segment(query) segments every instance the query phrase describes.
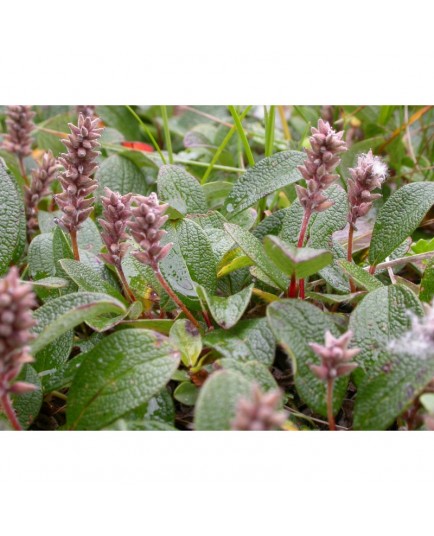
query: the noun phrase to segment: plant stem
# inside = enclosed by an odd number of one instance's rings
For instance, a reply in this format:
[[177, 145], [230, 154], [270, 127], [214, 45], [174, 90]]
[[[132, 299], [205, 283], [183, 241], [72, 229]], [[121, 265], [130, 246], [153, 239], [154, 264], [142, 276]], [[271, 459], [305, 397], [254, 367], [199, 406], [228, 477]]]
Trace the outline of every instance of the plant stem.
[[184, 313], [189, 320], [200, 330], [200, 327], [198, 322], [183, 303], [174, 292], [168, 284], [164, 278], [158, 266], [153, 267], [155, 275], [163, 288], [170, 297], [178, 306]]
[[142, 120], [134, 110], [128, 105], [125, 106], [136, 119], [145, 131], [158, 153], [160, 157], [163, 162], [163, 164], [167, 164], [167, 162], [157, 142], [152, 133], [148, 127]]
[[131, 302], [135, 302], [136, 301], [135, 297], [130, 288], [121, 265], [117, 265], [116, 268], [118, 274], [122, 284], [124, 291], [124, 292]]
[[329, 427], [330, 431], [336, 431], [336, 426], [334, 417], [333, 412], [333, 394], [334, 380], [329, 378], [327, 381], [327, 410]]
[[162, 105], [161, 108], [161, 113], [162, 115], [164, 132], [167, 151], [168, 151], [169, 163], [172, 164], [174, 163], [171, 139], [169, 126], [168, 122], [167, 107]]
[[285, 140], [290, 141], [291, 137], [291, 135], [288, 126], [287, 120], [286, 120], [284, 107], [282, 105], [278, 105], [280, 106], [277, 106], [283, 130]]
[[241, 140], [243, 144], [247, 159], [248, 160], [249, 166], [253, 167], [255, 165], [255, 161], [244, 130], [240, 119], [233, 105], [229, 105], [229, 110], [234, 120], [235, 125]]
[[275, 106], [271, 105], [266, 117], [267, 117], [266, 126], [265, 149], [265, 156], [268, 157], [272, 155], [273, 151], [274, 142], [275, 122]]
[[77, 231], [75, 230], [71, 230], [70, 233], [72, 247], [74, 258], [76, 261], [80, 261], [79, 251], [78, 247], [77, 236]]
[[[305, 210], [302, 225], [300, 231], [297, 247], [302, 248], [304, 244], [305, 237], [307, 230], [309, 221], [312, 214], [311, 210]], [[305, 282], [304, 278], [299, 280], [299, 296], [303, 301], [305, 298]]]
[[8, 419], [15, 430], [20, 431], [22, 430], [22, 426], [18, 420], [14, 410], [10, 399], [9, 394], [5, 393], [1, 398], [1, 404]]
[[295, 273], [293, 273], [291, 277], [290, 286], [289, 284], [288, 293], [288, 297], [291, 298], [296, 298], [298, 293], [296, 278]]
[[208, 329], [214, 329], [214, 327], [211, 321], [207, 311], [204, 308], [202, 311], [202, 315], [204, 319], [206, 324], [207, 324]]
[[[347, 252], [347, 261], [352, 262], [353, 240], [354, 228], [352, 224], [350, 222], [349, 229], [348, 239]], [[352, 278], [350, 276], [349, 280], [350, 288], [350, 292], [352, 293], [356, 292], [356, 286]]]

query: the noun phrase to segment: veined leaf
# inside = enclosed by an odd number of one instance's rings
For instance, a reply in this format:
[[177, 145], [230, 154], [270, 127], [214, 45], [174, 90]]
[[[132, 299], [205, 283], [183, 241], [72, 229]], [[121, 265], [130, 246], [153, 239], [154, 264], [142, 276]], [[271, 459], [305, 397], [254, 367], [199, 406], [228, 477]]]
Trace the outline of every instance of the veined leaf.
[[129, 159], [119, 155], [115, 154], [104, 160], [96, 173], [95, 178], [99, 185], [97, 192], [99, 196], [104, 195], [104, 187], [108, 187], [113, 191], [123, 195], [130, 193], [146, 195], [149, 189], [147, 184], [145, 175], [137, 165]]
[[157, 182], [158, 194], [161, 200], [167, 202], [175, 212], [169, 210], [168, 214], [176, 219], [191, 213], [203, 213], [207, 212], [208, 208], [204, 191], [198, 181], [188, 173], [182, 167], [173, 165], [163, 165], [160, 169]]
[[46, 303], [34, 312], [34, 316], [38, 323], [33, 330], [37, 336], [31, 345], [32, 352], [38, 352], [54, 340], [67, 331], [81, 323], [105, 313], [116, 312], [120, 313], [125, 312], [125, 307], [122, 303], [110, 296], [104, 294], [85, 292], [68, 294], [52, 300]]
[[221, 370], [213, 373], [207, 380], [201, 389], [195, 408], [195, 417], [194, 421], [196, 430], [221, 431], [226, 430], [230, 430], [232, 420], [235, 418], [237, 403], [242, 398], [250, 399], [253, 385], [245, 376], [234, 370]]
[[17, 260], [17, 248], [22, 252], [23, 247], [22, 232], [22, 219], [24, 215], [24, 203], [22, 197], [14, 180], [9, 174], [6, 169], [3, 159], [0, 158], [0, 234], [1, 238], [0, 243], [0, 275], [6, 273], [10, 264]]
[[[309, 366], [311, 364], [320, 364], [320, 359], [312, 350], [309, 345], [310, 341], [324, 345], [324, 334], [328, 330], [335, 336], [340, 335], [331, 316], [325, 313], [313, 305], [303, 301], [293, 299], [276, 301], [269, 305], [267, 309], [267, 317], [272, 330], [277, 340], [292, 361], [295, 374], [295, 384], [298, 394], [315, 412], [323, 416], [327, 416], [326, 397], [326, 385], [314, 375]], [[343, 377], [336, 380], [333, 395], [333, 408], [334, 414], [340, 409], [347, 389], [348, 377]]]
[[418, 226], [429, 209], [434, 203], [434, 182], [415, 182], [404, 186], [393, 193], [380, 210], [377, 217], [374, 227], [370, 246], [369, 257], [369, 261], [371, 265], [377, 265], [393, 252]]
[[209, 346], [219, 352], [222, 356], [241, 361], [247, 361], [256, 360], [270, 366], [274, 362], [275, 348], [275, 340], [272, 332], [265, 318], [241, 320], [237, 325], [230, 329], [226, 330], [220, 329], [208, 332], [205, 336], [203, 341], [205, 346]]
[[353, 311], [350, 318], [349, 327], [353, 332], [352, 347], [356, 347], [362, 350], [354, 359], [360, 366], [354, 371], [353, 375], [356, 382], [360, 382], [361, 378], [374, 367], [383, 364], [388, 360], [387, 353], [387, 347], [391, 340], [398, 338], [411, 328], [411, 313], [417, 316], [421, 316], [423, 311], [421, 303], [413, 292], [406, 287], [399, 285], [393, 285], [386, 287], [381, 287], [369, 293]]
[[295, 274], [297, 278], [305, 278], [318, 272], [323, 268], [331, 263], [333, 259], [332, 253], [324, 249], [298, 248], [290, 244], [286, 243], [278, 237], [269, 234], [264, 241], [265, 250], [271, 259], [282, 272], [289, 276]]
[[146, 330], [123, 330], [112, 334], [104, 339], [88, 352], [74, 378], [68, 395], [67, 422], [70, 429], [81, 430], [99, 430], [148, 401], [166, 385], [179, 364], [180, 355], [171, 345], [165, 336]]
[[285, 151], [263, 159], [239, 178], [225, 202], [225, 209], [228, 219], [232, 218], [242, 211], [251, 206], [264, 197], [280, 188], [284, 187], [301, 179], [301, 175], [297, 168], [297, 166], [302, 164], [306, 156], [304, 153], [295, 151]]
[[420, 286], [420, 291], [419, 298], [424, 302], [430, 302], [434, 297], [434, 259], [431, 259], [424, 271]]
[[199, 299], [207, 305], [214, 319], [219, 326], [225, 329], [229, 329], [237, 324], [245, 311], [250, 301], [254, 285], [252, 284], [239, 292], [228, 297], [213, 296], [208, 293], [205, 288], [200, 286], [196, 287], [199, 297]]
[[361, 267], [345, 259], [339, 259], [337, 262], [346, 274], [350, 276], [354, 280], [358, 287], [368, 291], [371, 291], [383, 287], [383, 284], [374, 276], [370, 274], [365, 270]]
[[225, 225], [225, 229], [228, 233], [244, 252], [254, 263], [262, 271], [283, 290], [287, 288], [289, 283], [288, 279], [275, 265], [268, 257], [261, 242], [251, 233], [234, 224], [227, 223]]

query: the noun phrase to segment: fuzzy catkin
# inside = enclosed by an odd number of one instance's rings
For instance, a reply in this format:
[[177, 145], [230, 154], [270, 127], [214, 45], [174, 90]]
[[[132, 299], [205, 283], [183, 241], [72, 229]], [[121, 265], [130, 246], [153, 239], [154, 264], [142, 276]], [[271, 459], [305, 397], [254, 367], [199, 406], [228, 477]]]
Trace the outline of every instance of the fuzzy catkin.
[[32, 140], [31, 135], [34, 128], [33, 118], [35, 114], [28, 105], [11, 105], [7, 107], [6, 115], [7, 114], [6, 120], [7, 132], [4, 137], [3, 143], [3, 147], [8, 151], [15, 154], [20, 158], [28, 157], [31, 153]]
[[167, 220], [168, 216], [163, 215], [169, 205], [165, 204], [160, 205], [156, 193], [151, 193], [148, 197], [139, 195], [134, 197], [135, 206], [131, 208], [132, 218], [128, 223], [132, 235], [134, 239], [140, 246], [142, 250], [133, 252], [133, 254], [141, 263], [151, 266], [154, 270], [157, 269], [158, 263], [166, 257], [172, 247], [171, 243], [162, 246], [160, 242], [166, 232], [161, 228]]
[[105, 187], [105, 196], [101, 197], [103, 209], [102, 217], [99, 221], [103, 229], [101, 236], [107, 248], [107, 253], [100, 254], [100, 257], [110, 264], [119, 268], [123, 258], [129, 246], [124, 241], [129, 237], [126, 233], [127, 222], [131, 214], [131, 200], [132, 194], [121, 195]]
[[307, 188], [296, 185], [297, 195], [302, 206], [309, 214], [323, 211], [330, 207], [333, 203], [324, 196], [323, 192], [328, 187], [339, 177], [333, 172], [341, 160], [339, 154], [347, 150], [346, 144], [342, 139], [343, 131], [335, 132], [331, 127], [328, 122], [319, 119], [317, 128], [312, 127], [312, 135], [309, 139], [311, 146], [306, 152], [307, 156], [304, 165], [298, 167], [307, 184]]
[[99, 120], [86, 117], [80, 114], [78, 120], [78, 126], [69, 123], [70, 132], [68, 139], [62, 140], [68, 151], [59, 157], [59, 162], [64, 166], [64, 171], [60, 176], [60, 180], [63, 190], [61, 194], [56, 195], [55, 199], [63, 214], [57, 222], [62, 229], [69, 233], [77, 231], [93, 209], [94, 198], [92, 194], [98, 186], [96, 181], [90, 177], [97, 169], [96, 159], [100, 153], [94, 149], [100, 146], [98, 140], [101, 136], [103, 129], [98, 127]]
[[50, 193], [50, 185], [55, 180], [60, 167], [50, 150], [49, 152], [44, 153], [41, 164], [36, 169], [32, 170], [30, 186], [25, 188], [25, 199], [27, 219], [27, 225], [29, 232], [33, 232], [38, 227], [37, 214], [37, 210], [39, 202]]
[[96, 107], [95, 105], [78, 105], [77, 104], [76, 109], [77, 114], [83, 114], [84, 117], [91, 117], [91, 118], [95, 115]]
[[367, 154], [358, 155], [357, 166], [349, 170], [351, 176], [348, 180], [348, 194], [350, 209], [348, 220], [351, 226], [355, 227], [357, 219], [367, 214], [371, 207], [374, 200], [380, 198], [382, 194], [372, 194], [373, 189], [380, 188], [387, 176], [387, 167], [380, 157], [374, 156], [371, 149]]
[[[10, 384], [16, 377], [24, 364], [33, 361], [28, 345], [34, 336], [29, 331], [36, 323], [31, 314], [31, 309], [37, 306], [36, 299], [30, 284], [21, 282], [17, 267], [12, 267], [4, 278], [0, 280], [0, 397], [13, 391]], [[15, 387], [16, 392], [23, 391], [27, 388], [21, 383]]]
[[235, 431], [268, 431], [277, 430], [282, 427], [287, 417], [287, 413], [277, 410], [281, 401], [281, 392], [278, 390], [269, 391], [264, 394], [259, 387], [255, 384], [252, 389], [252, 394], [251, 399], [241, 398], [237, 405], [235, 417], [231, 423], [231, 429]]

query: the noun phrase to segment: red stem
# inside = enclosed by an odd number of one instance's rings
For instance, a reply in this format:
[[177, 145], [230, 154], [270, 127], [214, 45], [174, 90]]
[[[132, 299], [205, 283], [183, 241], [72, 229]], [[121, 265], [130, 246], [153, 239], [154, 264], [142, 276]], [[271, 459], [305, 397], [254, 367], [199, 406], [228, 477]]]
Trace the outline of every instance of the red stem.
[[334, 417], [333, 412], [333, 394], [334, 380], [329, 378], [327, 381], [327, 407], [328, 419], [329, 427], [330, 431], [336, 431], [336, 426]]
[[199, 329], [200, 329], [199, 323], [193, 316], [183, 303], [174, 292], [168, 284], [164, 278], [158, 266], [154, 267], [153, 268], [156, 276], [161, 285], [166, 292], [184, 313], [189, 320]]
[[74, 258], [76, 261], [80, 261], [79, 251], [78, 247], [77, 236], [77, 231], [75, 230], [71, 230], [70, 232], [72, 248], [74, 256]]
[[[299, 248], [303, 247], [304, 242], [306, 233], [308, 226], [309, 221], [312, 214], [311, 210], [305, 210], [302, 224], [299, 235], [297, 247]], [[305, 300], [305, 281], [303, 278], [299, 280], [299, 295], [300, 299]]]
[[295, 274], [296, 273], [292, 274], [290, 284], [288, 290], [288, 297], [291, 298], [297, 298], [298, 292], [297, 282], [296, 279]]
[[15, 430], [20, 431], [23, 429], [20, 423], [17, 418], [10, 399], [9, 394], [5, 393], [1, 398], [1, 404], [8, 419], [12, 425]]
[[[347, 255], [347, 261], [352, 262], [353, 240], [354, 228], [352, 224], [350, 222], [348, 238]], [[353, 293], [357, 291], [356, 286], [352, 278], [350, 276], [349, 280], [351, 293]]]

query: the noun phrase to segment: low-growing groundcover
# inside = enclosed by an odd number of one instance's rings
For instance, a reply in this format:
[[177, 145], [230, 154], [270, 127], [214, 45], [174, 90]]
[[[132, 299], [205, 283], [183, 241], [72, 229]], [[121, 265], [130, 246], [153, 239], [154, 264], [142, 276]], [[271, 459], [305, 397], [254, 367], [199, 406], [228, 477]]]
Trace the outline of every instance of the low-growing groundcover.
[[434, 429], [434, 199], [433, 162], [434, 111], [431, 106], [20, 106], [1, 107], [0, 196], [0, 430], [419, 430]]

